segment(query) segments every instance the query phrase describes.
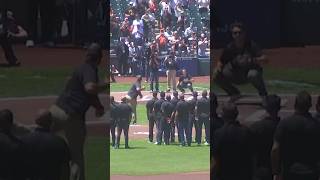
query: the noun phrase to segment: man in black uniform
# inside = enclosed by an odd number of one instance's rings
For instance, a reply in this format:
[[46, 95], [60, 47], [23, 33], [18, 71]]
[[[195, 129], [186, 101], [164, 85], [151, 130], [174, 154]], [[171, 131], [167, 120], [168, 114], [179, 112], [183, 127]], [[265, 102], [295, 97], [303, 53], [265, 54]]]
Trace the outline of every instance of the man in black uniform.
[[159, 134], [160, 136], [161, 127], [161, 123], [160, 125], [161, 120], [163, 117], [161, 111], [161, 106], [162, 104], [165, 100], [165, 92], [161, 91], [160, 94], [160, 99], [155, 102], [154, 104], [153, 113], [155, 114], [156, 126], [157, 129], [156, 140], [155, 144], [160, 145], [161, 145], [160, 139]]
[[272, 163], [272, 168], [274, 179], [279, 179], [280, 176], [282, 180], [318, 180], [319, 176], [320, 152], [320, 122], [313, 118], [309, 111], [312, 106], [312, 99], [309, 93], [305, 91], [301, 91], [296, 97], [294, 106], [295, 112], [290, 116], [280, 121], [278, 125], [275, 133], [273, 145], [271, 153]]
[[195, 142], [197, 142], [198, 137], [196, 136], [200, 133], [196, 132], [199, 130], [198, 127], [198, 121], [197, 123], [195, 113], [196, 105], [197, 101], [198, 93], [199, 92], [195, 91], [193, 93], [193, 98], [189, 101], [188, 102], [190, 106], [189, 109], [189, 125], [188, 125], [190, 129], [189, 130], [191, 136], [192, 138], [192, 134], [193, 126], [194, 124], [195, 130]]
[[183, 93], [185, 92], [184, 88], [189, 88], [191, 92], [193, 92], [192, 81], [193, 81], [192, 77], [188, 75], [186, 70], [184, 69], [182, 70], [182, 74], [179, 78], [179, 81], [177, 85], [177, 88]]
[[12, 132], [13, 124], [13, 115], [11, 111], [7, 109], [5, 109], [0, 111], [0, 179], [8, 180], [11, 179], [15, 180], [16, 179], [22, 179], [23, 175], [25, 174], [21, 174], [22, 170], [20, 167], [22, 158], [23, 158], [21, 150], [22, 145], [22, 141], [17, 138]]
[[210, 142], [210, 119], [209, 121], [210, 115], [210, 102], [206, 95], [208, 95], [206, 90], [205, 89], [202, 93], [202, 97], [196, 102], [196, 116], [198, 120], [197, 121], [198, 127], [197, 125], [198, 130], [195, 132], [198, 133], [196, 137], [197, 137], [196, 142], [200, 145], [202, 141], [202, 129], [203, 123], [205, 127], [206, 143], [204, 144], [208, 145]]
[[210, 103], [211, 107], [210, 114], [210, 124], [211, 128], [209, 129], [213, 132], [210, 133], [210, 144], [213, 145], [214, 145], [214, 137], [215, 131], [223, 127], [224, 123], [223, 119], [219, 116], [217, 112], [218, 104], [218, 100], [216, 94], [214, 92], [210, 92]]
[[320, 120], [320, 96], [318, 96], [316, 106], [316, 113], [314, 114], [314, 118], [318, 120], [319, 122]]
[[117, 130], [116, 144], [115, 148], [118, 149], [120, 145], [120, 139], [122, 131], [123, 130], [125, 138], [125, 148], [127, 149], [129, 148], [128, 141], [129, 141], [128, 137], [129, 127], [132, 115], [132, 110], [130, 106], [128, 105], [126, 96], [121, 99], [121, 103], [118, 106], [118, 110], [119, 114], [118, 118], [119, 118]]
[[251, 134], [249, 129], [242, 125], [236, 120], [238, 115], [238, 110], [235, 104], [231, 103], [227, 103], [222, 110], [223, 114], [222, 116], [225, 122], [224, 126], [216, 131], [214, 135], [215, 139], [213, 150], [213, 171], [214, 179], [233, 180], [237, 179], [246, 180], [252, 180], [253, 162], [253, 158]]
[[9, 66], [19, 66], [20, 64], [20, 62], [18, 62], [17, 58], [14, 53], [11, 42], [10, 41], [8, 35], [9, 28], [11, 27], [11, 31], [20, 31], [16, 28], [12, 29], [12, 27], [16, 27], [16, 25], [12, 26], [12, 22], [7, 16], [7, 11], [6, 7], [7, 7], [5, 3], [6, 1], [2, 2], [4, 3], [0, 3], [0, 45], [1, 45], [5, 55], [6, 61], [7, 61]]
[[248, 39], [246, 36], [244, 26], [240, 23], [234, 23], [231, 27], [232, 36], [234, 41], [228, 45], [226, 49], [223, 52], [217, 67], [217, 73], [215, 77], [215, 82], [224, 90], [225, 90], [230, 97], [230, 102], [234, 102], [240, 98], [240, 91], [232, 84], [241, 84], [249, 82], [259, 91], [259, 95], [264, 99], [267, 94], [267, 92], [263, 78], [262, 71], [263, 71], [260, 63], [266, 60], [265, 56], [256, 44]]
[[115, 102], [114, 97], [112, 96], [110, 96], [110, 119], [111, 117], [110, 122], [110, 129], [112, 141], [112, 147], [115, 147], [115, 138], [116, 138], [115, 134], [115, 130], [117, 125], [119, 115], [118, 104], [120, 103]]
[[273, 143], [273, 139], [276, 128], [280, 120], [278, 113], [281, 107], [281, 98], [276, 95], [268, 95], [266, 98], [266, 102], [265, 107], [267, 115], [263, 119], [252, 124], [250, 128], [253, 134], [254, 148], [255, 146], [256, 172], [254, 173], [256, 180], [272, 180], [271, 161], [270, 153], [272, 148]]
[[191, 146], [191, 142], [190, 129], [188, 125], [189, 125], [189, 105], [184, 99], [184, 94], [180, 95], [180, 101], [177, 103], [175, 115], [175, 119], [178, 124], [178, 132], [180, 135], [180, 140], [181, 146], [185, 146], [187, 141], [187, 145], [190, 146]]
[[157, 96], [157, 92], [153, 92], [153, 98], [146, 103], [147, 116], [149, 123], [149, 141], [150, 143], [153, 142], [153, 132], [155, 121], [155, 115], [153, 111], [154, 105], [154, 103], [158, 100]]
[[161, 110], [163, 118], [162, 119], [160, 123], [161, 130], [160, 133], [159, 138], [160, 136], [160, 144], [162, 141], [162, 136], [164, 133], [164, 139], [165, 145], [169, 145], [170, 131], [170, 125], [172, 120], [172, 116], [174, 109], [174, 108], [170, 101], [171, 101], [171, 96], [169, 95], [166, 96], [166, 101], [163, 102], [161, 106]]
[[102, 50], [99, 44], [93, 43], [88, 48], [84, 63], [75, 69], [64, 90], [58, 98], [54, 105], [50, 107], [50, 111], [54, 120], [54, 121], [63, 123], [63, 129], [60, 135], [67, 139], [72, 156], [72, 161], [76, 166], [80, 168], [80, 180], [85, 180], [84, 148], [84, 145], [86, 137], [86, 125], [85, 121], [86, 113], [90, 106], [94, 106], [97, 117], [102, 117], [104, 114], [104, 107], [100, 101], [98, 94], [107, 90], [107, 82], [99, 85], [98, 68], [102, 58]]
[[[174, 119], [172, 119], [171, 123], [171, 127], [170, 136], [171, 143], [174, 143], [175, 141], [175, 126], [179, 124], [176, 124]], [[178, 96], [178, 92], [176, 91], [173, 92], [173, 97], [170, 102], [171, 102], [174, 108], [174, 112], [176, 108], [176, 106], [179, 100]], [[178, 141], [180, 141], [180, 136], [178, 133]], [[175, 117], [174, 113], [173, 115], [173, 118]]]
[[52, 120], [51, 113], [47, 111], [40, 111], [39, 115], [34, 122], [38, 125], [33, 132], [22, 138], [24, 145], [23, 149], [25, 157], [23, 163], [25, 167], [27, 177], [34, 180], [39, 179], [55, 180], [60, 179], [67, 179], [70, 177], [69, 173], [70, 170], [69, 163], [71, 156], [67, 142], [62, 138], [54, 134], [52, 130], [58, 130], [54, 128], [59, 126], [54, 125]]

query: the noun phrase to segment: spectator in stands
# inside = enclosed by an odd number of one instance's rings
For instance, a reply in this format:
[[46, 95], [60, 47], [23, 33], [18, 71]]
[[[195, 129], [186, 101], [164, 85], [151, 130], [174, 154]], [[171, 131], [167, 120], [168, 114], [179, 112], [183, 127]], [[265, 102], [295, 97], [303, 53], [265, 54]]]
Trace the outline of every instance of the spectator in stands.
[[135, 42], [131, 42], [130, 44], [129, 42], [129, 51], [128, 66], [129, 64], [128, 69], [129, 69], [128, 71], [130, 72], [129, 70], [132, 70], [130, 71], [132, 72], [128, 74], [134, 75], [133, 71], [136, 61], [137, 63], [137, 58], [136, 47], [134, 43]]
[[128, 17], [125, 17], [125, 18], [121, 25], [120, 30], [120, 37], [129, 37], [131, 33], [131, 30]]
[[206, 52], [207, 47], [208, 49], [208, 41], [206, 37], [205, 38], [205, 34], [201, 34], [201, 37], [198, 43], [198, 56], [201, 57], [207, 57]]
[[133, 42], [138, 46], [140, 46], [144, 45], [144, 43], [143, 36], [144, 36], [143, 32], [143, 28], [139, 27], [142, 25], [138, 24], [136, 30], [137, 28], [137, 31], [133, 31], [132, 34], [133, 38]]
[[174, 10], [176, 18], [180, 19], [179, 18], [183, 15], [181, 14], [184, 13], [184, 10], [181, 3], [179, 2], [178, 2], [175, 7]]
[[156, 0], [149, 0], [149, 8], [151, 13], [156, 13], [158, 9], [158, 6]]
[[189, 27], [186, 28], [184, 34], [184, 35], [186, 38], [190, 38], [193, 32], [195, 32], [195, 30], [192, 22], [191, 21]]
[[164, 34], [169, 40], [172, 39], [173, 33], [171, 29], [172, 28], [168, 26], [166, 29], [166, 32], [165, 30]]
[[172, 14], [171, 9], [168, 3], [168, 0], [161, 0], [159, 4], [160, 11], [161, 9], [160, 15], [163, 16], [166, 10], [171, 16]]
[[309, 93], [304, 91], [297, 93], [294, 106], [295, 112], [288, 117], [280, 121], [275, 133], [271, 155], [272, 161], [272, 171], [275, 179], [289, 180], [316, 180], [319, 178], [320, 148], [320, 122], [313, 118], [309, 111], [312, 106], [312, 99]]
[[165, 51], [167, 51], [167, 47], [168, 39], [164, 34], [164, 30], [162, 29], [160, 29], [160, 33], [156, 38], [157, 44], [160, 52]]
[[184, 38], [183, 37], [179, 44], [178, 52], [179, 56], [187, 56], [188, 52], [188, 46], [186, 42], [186, 39]]
[[180, 76], [179, 81], [177, 85], [177, 88], [183, 93], [186, 91], [183, 89], [188, 88], [189, 88], [192, 93], [193, 93], [193, 91], [192, 82], [194, 81], [191, 76], [187, 73], [186, 69], [182, 69], [182, 74]]
[[129, 22], [130, 22], [131, 24], [134, 19], [137, 13], [137, 10], [132, 1], [131, 3], [130, 1], [129, 5], [130, 6], [126, 9], [124, 13], [125, 13], [125, 17], [128, 17]]
[[210, 0], [198, 0], [199, 10], [199, 14], [200, 12], [201, 17], [204, 17], [208, 15], [210, 3]]
[[129, 49], [125, 42], [125, 38], [121, 36], [120, 41], [116, 49], [116, 53], [118, 58], [119, 68], [118, 68], [120, 72], [121, 75], [127, 75], [128, 73], [128, 61], [129, 53]]
[[213, 158], [213, 175], [212, 179], [216, 179], [233, 180], [237, 179], [248, 180], [252, 180], [253, 166], [253, 149], [250, 130], [246, 127], [242, 125], [237, 120], [238, 110], [235, 104], [231, 103], [226, 103], [222, 109], [222, 117], [225, 123], [224, 126], [217, 130], [214, 135]]
[[316, 113], [314, 114], [314, 118], [318, 120], [320, 123], [320, 96], [318, 96], [316, 106]]
[[173, 48], [172, 50], [178, 50], [179, 45], [180, 41], [180, 36], [179, 36], [177, 31], [174, 31], [173, 34], [172, 38], [170, 40], [170, 45], [174, 47]]
[[281, 98], [276, 95], [268, 95], [266, 99], [265, 109], [267, 114], [267, 116], [260, 120], [254, 123], [250, 128], [253, 134], [253, 138], [255, 150], [255, 170], [254, 175], [256, 179], [263, 180], [272, 180], [271, 159], [270, 153], [272, 148], [274, 134], [278, 124], [280, 120], [278, 113], [281, 107]]
[[146, 43], [147, 41], [148, 43], [149, 35], [151, 35], [151, 33], [150, 32], [152, 27], [153, 27], [152, 25], [153, 23], [151, 18], [153, 17], [149, 14], [149, 10], [147, 10], [143, 16], [141, 18], [143, 22], [144, 31], [144, 35], [143, 37]]
[[182, 11], [181, 14], [181, 16], [177, 19], [177, 23], [176, 28], [177, 26], [177, 31], [178, 31], [181, 36], [185, 30], [185, 26], [186, 20], [185, 15], [186, 17], [185, 12], [186, 11]]
[[162, 14], [160, 18], [161, 18], [161, 28], [167, 29], [165, 28], [169, 26], [171, 27], [172, 25], [172, 15], [169, 10], [169, 6], [166, 6], [164, 9]]

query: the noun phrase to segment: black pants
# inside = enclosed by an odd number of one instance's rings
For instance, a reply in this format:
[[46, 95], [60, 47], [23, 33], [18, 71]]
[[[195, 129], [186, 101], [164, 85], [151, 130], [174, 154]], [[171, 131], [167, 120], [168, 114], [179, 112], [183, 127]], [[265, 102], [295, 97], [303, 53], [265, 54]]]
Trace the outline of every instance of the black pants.
[[17, 59], [14, 53], [11, 42], [10, 42], [9, 38], [8, 38], [6, 33], [2, 35], [0, 35], [0, 43], [4, 52], [6, 60], [9, 64], [10, 65], [12, 65], [16, 63], [17, 61]]
[[193, 133], [192, 131], [193, 129], [193, 125], [195, 128], [195, 141], [197, 140], [198, 132], [197, 134], [198, 129], [198, 125], [195, 119], [195, 115], [193, 114], [192, 113], [189, 117], [189, 125], [188, 125], [190, 129], [189, 131], [190, 133], [191, 138]]
[[207, 143], [210, 143], [210, 122], [209, 117], [199, 117], [197, 122], [198, 126], [198, 130], [195, 132], [198, 133], [196, 141], [199, 144], [201, 144], [202, 140], [202, 128], [204, 124], [205, 130], [205, 138]]
[[177, 86], [177, 87], [180, 91], [184, 93], [186, 91], [183, 89], [188, 88], [189, 88], [192, 93], [193, 91], [192, 83], [190, 82], [188, 83], [179, 83]]
[[262, 68], [251, 69], [242, 71], [243, 70], [238, 70], [232, 67], [231, 64], [227, 64], [222, 70], [222, 71], [218, 73], [215, 80], [218, 86], [219, 86], [224, 90], [226, 91], [228, 95], [235, 95], [240, 94], [240, 91], [232, 84], [244, 84], [248, 82], [252, 84], [258, 91], [260, 96], [265, 96], [267, 95], [267, 91], [265, 85], [262, 74]]
[[160, 145], [162, 142], [162, 138], [164, 135], [164, 140], [165, 144], [169, 145], [170, 129], [170, 123], [167, 122], [166, 118], [162, 118], [160, 121], [160, 129], [159, 127], [160, 131], [158, 133], [159, 141]]
[[155, 123], [155, 118], [154, 117], [149, 115], [149, 119], [148, 117], [149, 123], [149, 141], [152, 142], [153, 142], [153, 131]]
[[56, 23], [55, 24], [55, 20], [56, 14], [55, 16], [56, 9], [54, 0], [45, 0], [47, 1], [39, 0], [28, 0], [28, 24], [27, 28], [28, 34], [28, 39], [35, 40], [37, 39], [37, 27], [38, 11], [38, 7], [40, 11], [41, 21], [41, 31], [42, 37], [41, 35], [40, 42], [54, 41], [54, 31]]
[[122, 131], [124, 132], [125, 140], [125, 146], [126, 148], [130, 146], [128, 146], [129, 137], [128, 139], [129, 126], [129, 122], [127, 121], [119, 121], [119, 123], [117, 129], [117, 135], [116, 140], [117, 138], [116, 145], [119, 149], [120, 143], [120, 139]]
[[162, 117], [161, 113], [156, 113], [155, 119], [156, 121], [155, 120], [157, 132], [156, 135], [156, 142], [159, 143], [160, 143], [160, 137], [159, 137], [161, 129], [161, 121], [163, 117]]
[[128, 73], [128, 57], [123, 57], [117, 62], [119, 62], [119, 66], [118, 69], [120, 74], [123, 75], [127, 75]]
[[186, 143], [186, 141], [189, 146], [191, 145], [191, 138], [190, 133], [189, 129], [190, 130], [189, 126], [188, 117], [185, 119], [179, 119], [177, 120], [179, 124], [178, 128], [178, 132], [180, 135], [180, 142], [184, 147]]
[[112, 147], [115, 146], [115, 142], [116, 136], [115, 136], [116, 122], [115, 120], [111, 119], [110, 127], [110, 131], [112, 140]]
[[171, 121], [170, 126], [170, 136], [169, 134], [170, 138], [171, 143], [175, 142], [175, 122], [173, 121]]

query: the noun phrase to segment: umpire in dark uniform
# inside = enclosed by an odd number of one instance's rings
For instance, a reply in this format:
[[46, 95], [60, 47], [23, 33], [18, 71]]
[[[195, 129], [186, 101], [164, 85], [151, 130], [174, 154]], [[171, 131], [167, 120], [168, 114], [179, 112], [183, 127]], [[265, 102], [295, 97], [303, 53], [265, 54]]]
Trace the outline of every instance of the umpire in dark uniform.
[[184, 94], [180, 95], [180, 100], [177, 104], [175, 116], [176, 121], [179, 125], [178, 126], [178, 132], [180, 135], [180, 140], [181, 146], [185, 146], [186, 145], [186, 141], [188, 146], [191, 146], [191, 142], [190, 129], [188, 125], [189, 125], [189, 105], [184, 99]]
[[6, 61], [7, 61], [9, 66], [19, 66], [20, 64], [20, 62], [18, 62], [17, 58], [14, 53], [12, 46], [12, 45], [8, 36], [8, 32], [10, 24], [10, 21], [8, 17], [7, 16], [7, 7], [6, 0], [0, 2], [0, 45], [1, 45], [5, 55]]
[[129, 126], [131, 121], [132, 115], [132, 110], [130, 106], [127, 102], [127, 98], [125, 97], [124, 96], [121, 100], [121, 102], [118, 106], [118, 111], [119, 113], [118, 120], [119, 118], [117, 130], [116, 144], [115, 148], [118, 149], [120, 145], [120, 139], [122, 131], [123, 130], [125, 138], [125, 148], [128, 149], [129, 147], [128, 143], [129, 137], [128, 138]]
[[155, 115], [153, 111], [154, 103], [158, 100], [157, 96], [157, 92], [153, 92], [153, 98], [151, 100], [147, 101], [146, 106], [147, 114], [147, 118], [149, 122], [149, 141], [150, 143], [153, 142], [153, 132], [155, 121]]
[[115, 130], [118, 122], [119, 112], [118, 107], [119, 103], [115, 102], [114, 97], [112, 96], [110, 96], [110, 111], [111, 109], [110, 114], [110, 129], [112, 141], [112, 147], [115, 147], [115, 138], [116, 138], [115, 134]]
[[196, 113], [195, 113], [198, 120], [197, 121], [198, 127], [197, 125], [198, 130], [195, 132], [198, 133], [196, 137], [197, 137], [196, 141], [198, 145], [200, 145], [202, 141], [201, 139], [202, 137], [202, 127], [204, 123], [205, 129], [206, 140], [206, 144], [207, 146], [210, 142], [210, 102], [208, 98], [207, 97], [207, 92], [205, 89], [202, 93], [202, 97], [196, 102]]
[[160, 140], [160, 144], [162, 141], [162, 136], [164, 133], [164, 139], [165, 145], [169, 145], [170, 131], [170, 125], [172, 120], [172, 116], [174, 108], [170, 101], [171, 100], [171, 96], [169, 95], [166, 96], [166, 101], [163, 102], [161, 106], [161, 110], [163, 118], [160, 123], [160, 136], [159, 134]]
[[[175, 126], [178, 124], [176, 124], [174, 119], [175, 115], [173, 114], [173, 118], [171, 122], [171, 126], [170, 137], [171, 143], [174, 143], [175, 141]], [[173, 94], [173, 98], [170, 100], [172, 101], [170, 101], [174, 108], [174, 113], [175, 113], [176, 106], [179, 100], [178, 96], [178, 92], [176, 91], [174, 91]], [[180, 141], [179, 137], [180, 137], [178, 133], [178, 141]]]
[[195, 119], [196, 115], [195, 117], [196, 102], [197, 103], [198, 92], [196, 91], [192, 92], [193, 98], [189, 101], [188, 102], [190, 106], [189, 109], [189, 125], [188, 125], [190, 129], [189, 131], [190, 133], [191, 138], [192, 136], [193, 125], [195, 128], [195, 142], [197, 142], [198, 136], [197, 138], [198, 132], [196, 131], [200, 130], [198, 128], [198, 124]]
[[217, 67], [217, 73], [215, 78], [215, 82], [230, 96], [230, 102], [234, 102], [240, 98], [240, 91], [232, 84], [241, 84], [249, 82], [257, 89], [263, 101], [267, 95], [267, 90], [263, 78], [263, 70], [260, 64], [266, 61], [266, 57], [255, 43], [247, 38], [246, 34], [245, 29], [242, 23], [235, 23], [231, 25], [231, 29], [233, 40], [223, 52]]
[[161, 91], [163, 92], [160, 92], [160, 99], [155, 102], [154, 105], [153, 111], [155, 115], [156, 124], [157, 132], [156, 136], [156, 140], [155, 144], [160, 145], [161, 145], [160, 140], [159, 134], [160, 134], [159, 132], [161, 131], [161, 127], [160, 123], [162, 118], [163, 118], [161, 111], [161, 106], [162, 104], [165, 100], [165, 92]]

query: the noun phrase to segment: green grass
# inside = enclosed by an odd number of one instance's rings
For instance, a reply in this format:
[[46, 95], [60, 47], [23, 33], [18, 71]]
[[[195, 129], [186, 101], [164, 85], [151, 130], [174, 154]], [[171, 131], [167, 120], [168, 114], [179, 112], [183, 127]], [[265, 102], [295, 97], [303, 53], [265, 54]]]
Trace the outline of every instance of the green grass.
[[[113, 83], [111, 84], [110, 85], [110, 91], [113, 92], [120, 92], [129, 90], [132, 85], [133, 84], [127, 83]], [[195, 86], [194, 89], [197, 90], [209, 89], [210, 88], [210, 84], [199, 84], [201, 83], [194, 85]], [[166, 91], [167, 87], [167, 86], [166, 82], [160, 82], [159, 85], [159, 90], [162, 91]], [[141, 83], [143, 84], [141, 85], [146, 87], [146, 90], [150, 90], [150, 88], [149, 83]]]
[[91, 180], [106, 180], [109, 175], [107, 175], [108, 164], [106, 163], [109, 161], [107, 147], [108, 138], [98, 137], [89, 137], [86, 142], [85, 148], [85, 152], [86, 172], [86, 179]]
[[110, 160], [111, 175], [153, 175], [160, 174], [179, 173], [188, 172], [205, 171], [209, 171], [210, 162], [209, 161], [209, 146], [203, 146], [197, 147], [193, 143], [191, 147], [179, 147], [178, 145], [160, 146], [150, 144], [145, 141], [140, 140], [130, 141], [129, 139], [129, 146], [133, 149], [123, 149], [124, 144], [120, 146], [120, 149], [111, 149], [110, 155], [111, 161]]
[[[60, 93], [63, 89], [67, 79], [67, 77], [71, 75], [73, 69], [69, 68], [0, 68], [0, 86], [1, 84], [0, 93], [0, 97], [12, 97], [35, 96], [52, 95], [56, 95]], [[101, 69], [100, 73], [100, 77], [103, 78], [105, 77], [105, 73]]]

